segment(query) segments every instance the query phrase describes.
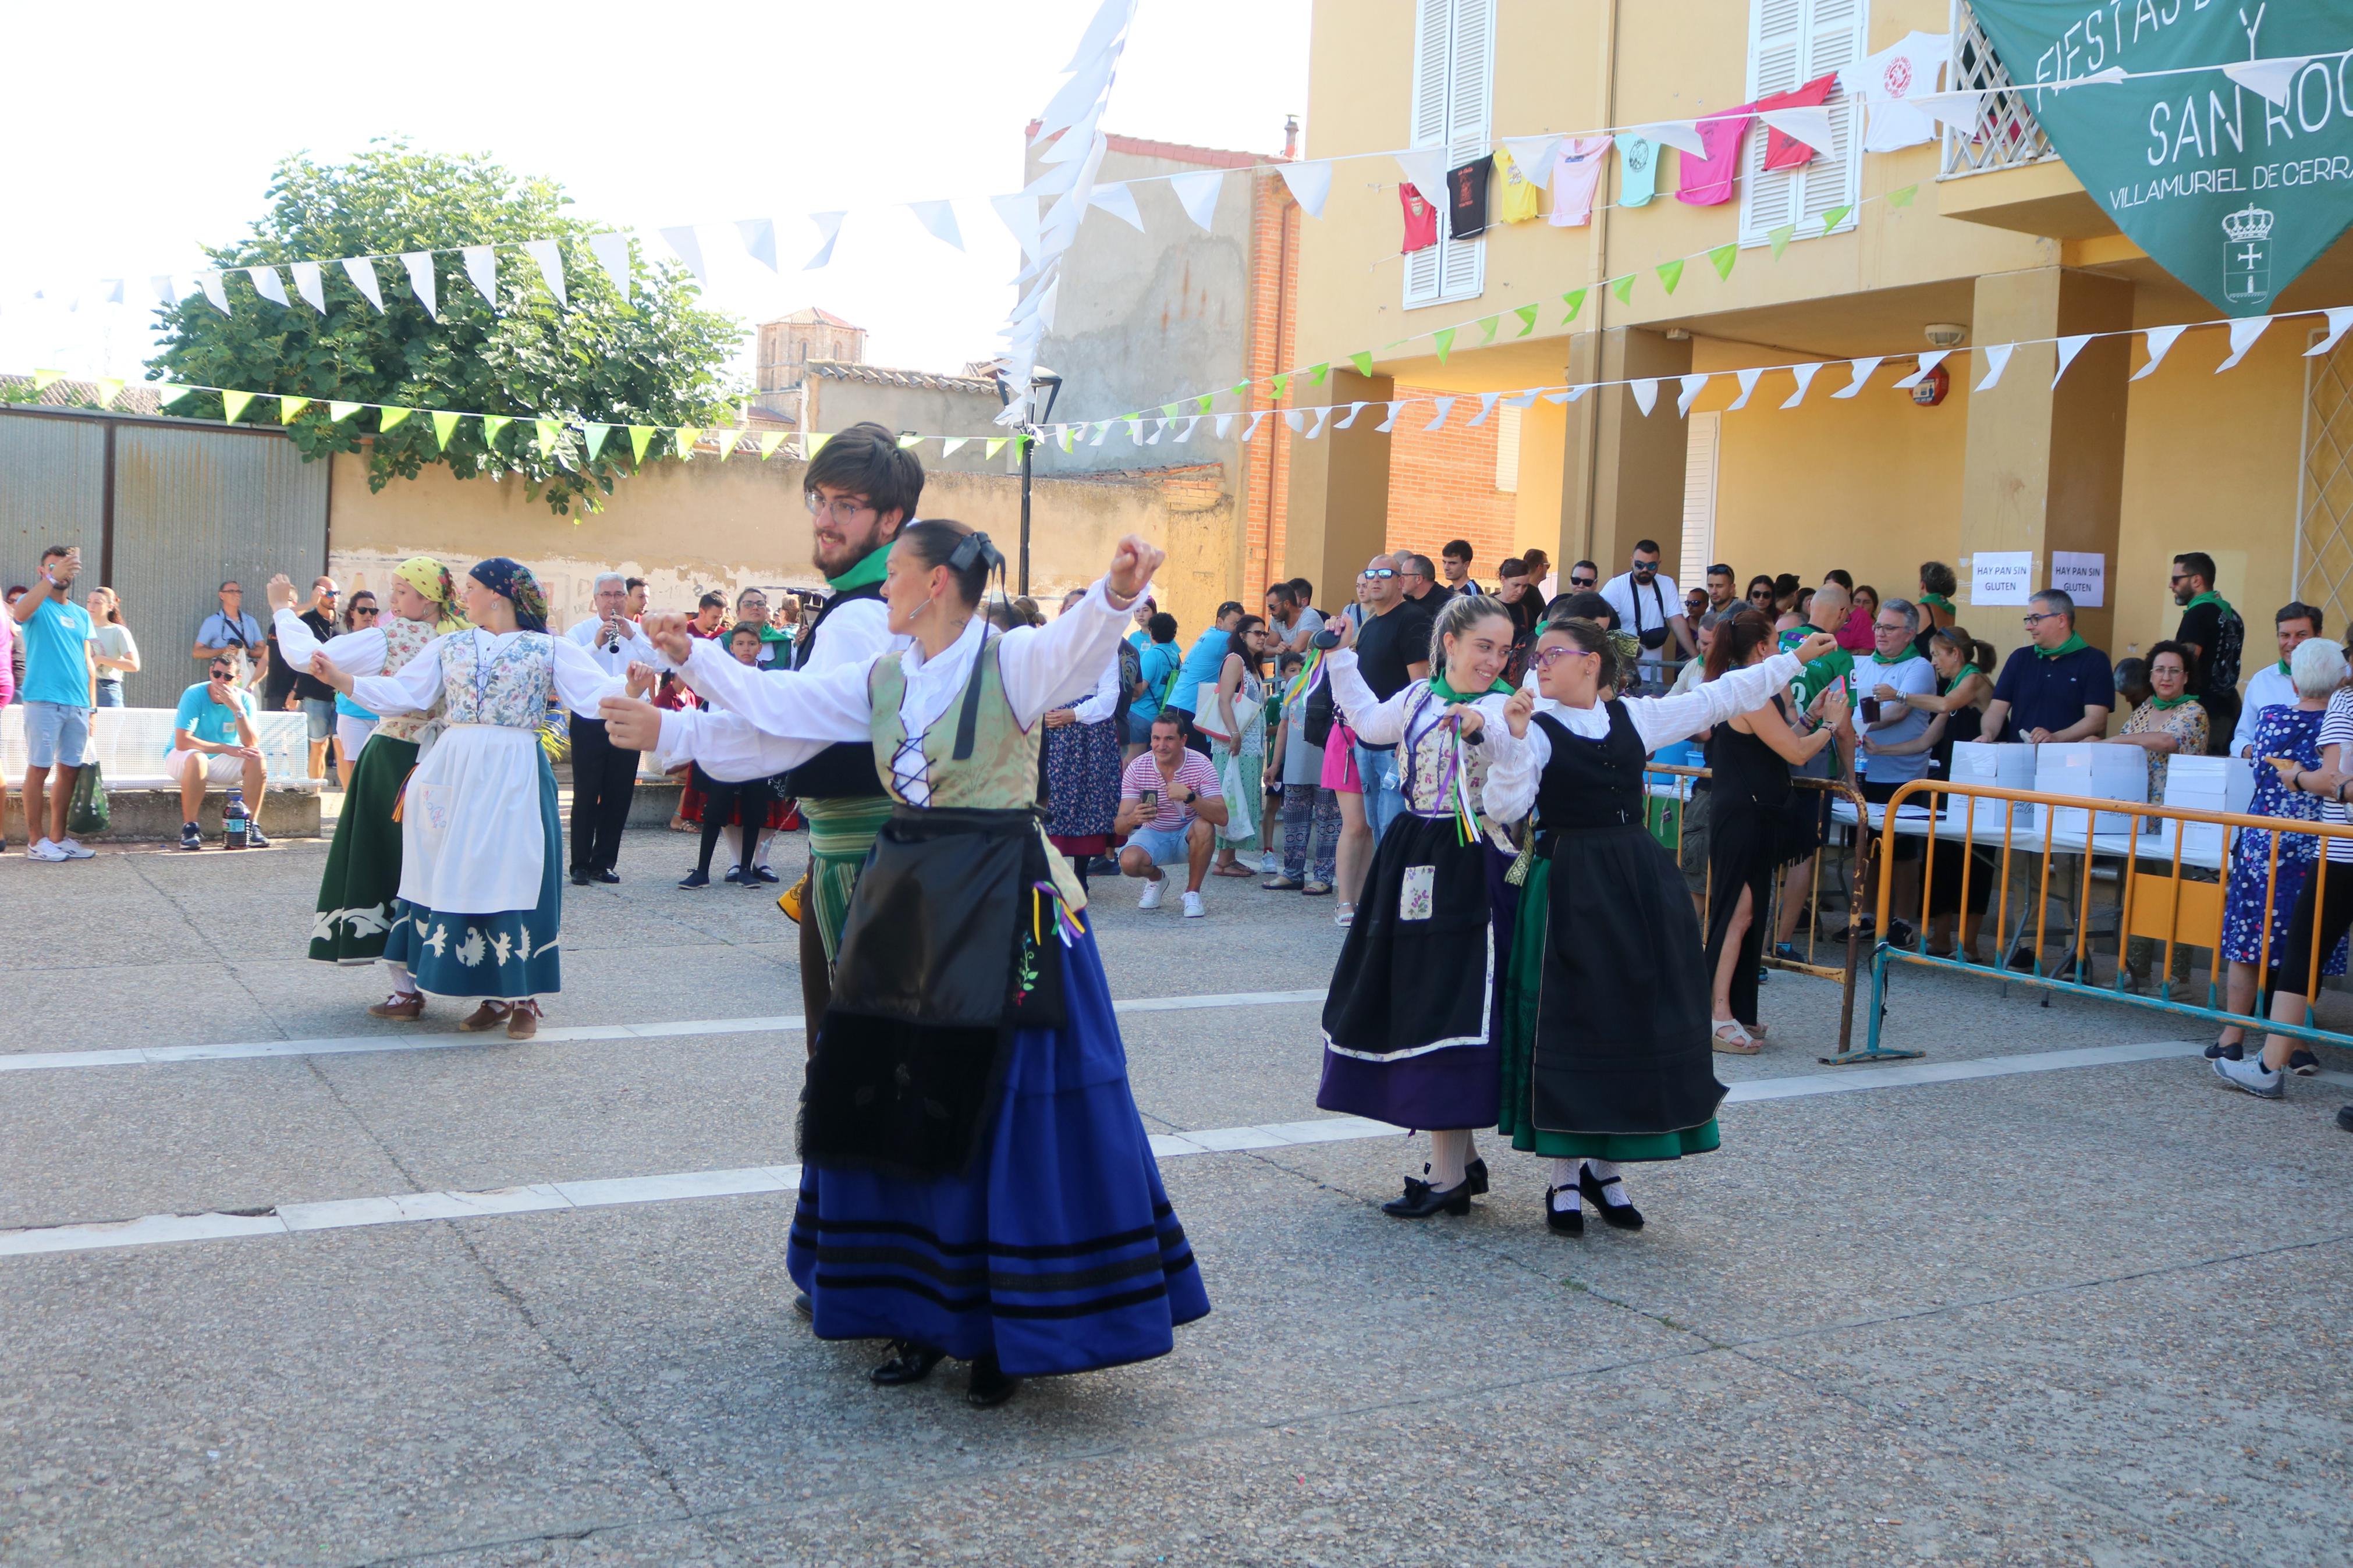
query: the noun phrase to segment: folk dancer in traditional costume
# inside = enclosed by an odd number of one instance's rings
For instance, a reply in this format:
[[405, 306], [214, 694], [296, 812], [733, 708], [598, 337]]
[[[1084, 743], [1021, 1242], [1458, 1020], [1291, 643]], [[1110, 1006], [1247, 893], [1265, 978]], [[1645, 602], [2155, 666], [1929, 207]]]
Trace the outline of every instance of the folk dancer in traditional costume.
[[1324, 661], [1338, 708], [1360, 742], [1398, 746], [1398, 779], [1406, 805], [1379, 841], [1323, 1011], [1324, 1061], [1317, 1106], [1431, 1132], [1430, 1162], [1385, 1211], [1407, 1219], [1468, 1213], [1472, 1194], [1486, 1191], [1486, 1167], [1477, 1159], [1472, 1131], [1497, 1120], [1498, 1049], [1493, 1029], [1517, 891], [1504, 879], [1514, 859], [1503, 837], [1479, 816], [1479, 794], [1510, 687], [1499, 679], [1512, 652], [1514, 627], [1500, 601], [1468, 595], [1451, 599], [1436, 618], [1429, 658], [1433, 673], [1379, 701], [1361, 676], [1352, 645], [1339, 647]]
[[1624, 1163], [1673, 1159], [1719, 1147], [1715, 1111], [1726, 1090], [1714, 1077], [1708, 979], [1697, 917], [1673, 858], [1647, 829], [1644, 766], [1649, 752], [1767, 703], [1808, 661], [1837, 650], [1830, 633], [1674, 697], [1617, 699], [1618, 652], [1599, 625], [1571, 617], [1546, 628], [1530, 663], [1545, 700], [1524, 687], [1505, 706], [1484, 784], [1484, 808], [1494, 820], [1517, 822], [1535, 809], [1533, 858], [1522, 892], [1504, 1019], [1499, 1130], [1516, 1148], [1552, 1159], [1546, 1221], [1555, 1232], [1582, 1234], [1582, 1197], [1591, 1197], [1609, 1225], [1638, 1230], [1644, 1219], [1627, 1195], [1619, 1168]]
[[[309, 955], [312, 961], [353, 966], [385, 961], [391, 984], [387, 998], [367, 1009], [375, 1017], [415, 1021], [426, 1005], [406, 964], [383, 960], [402, 880], [402, 826], [395, 814], [404, 783], [417, 762], [420, 733], [433, 719], [430, 712], [386, 713], [379, 719], [350, 772], [317, 902]], [[385, 595], [388, 612], [375, 627], [353, 631], [322, 645], [295, 611], [296, 591], [288, 576], [275, 575], [266, 586], [281, 657], [296, 668], [307, 668], [316, 655], [351, 674], [396, 675], [439, 637], [464, 629], [456, 585], [446, 565], [420, 555], [400, 563]]]
[[547, 634], [544, 602], [528, 569], [502, 556], [475, 565], [461, 592], [471, 627], [439, 637], [391, 675], [338, 663], [332, 643], [311, 659], [311, 673], [377, 713], [442, 711], [438, 736], [424, 748], [401, 795], [401, 878], [384, 958], [406, 969], [420, 992], [481, 1000], [457, 1026], [470, 1033], [506, 1023], [509, 1038], [531, 1038], [542, 1016], [537, 997], [560, 990], [559, 938], [564, 857], [555, 782], [539, 737], [552, 691], [575, 712], [595, 713], [600, 697], [623, 690], [624, 681], [599, 669], [584, 648]]
[[997, 552], [962, 524], [929, 519], [901, 529], [883, 584], [892, 634], [913, 638], [907, 649], [827, 673], [761, 674], [680, 637], [674, 617], [649, 631], [715, 710], [670, 714], [621, 700], [605, 703], [607, 721], [629, 742], [694, 759], [715, 777], [756, 777], [863, 734], [894, 805], [853, 897], [802, 1098], [802, 1182], [786, 1257], [821, 1338], [893, 1340], [875, 1383], [913, 1384], [949, 1355], [974, 1363], [966, 1398], [978, 1406], [1002, 1403], [1023, 1375], [1082, 1372], [1157, 1357], [1173, 1349], [1173, 1329], [1209, 1310], [1198, 1267], [1166, 1197], [1127, 1082], [1124, 1049], [1078, 883], [1045, 840], [1037, 806], [1041, 716], [1093, 688], [1162, 552], [1133, 536], [1119, 543], [1107, 575], [1050, 626], [993, 635], [977, 609]]

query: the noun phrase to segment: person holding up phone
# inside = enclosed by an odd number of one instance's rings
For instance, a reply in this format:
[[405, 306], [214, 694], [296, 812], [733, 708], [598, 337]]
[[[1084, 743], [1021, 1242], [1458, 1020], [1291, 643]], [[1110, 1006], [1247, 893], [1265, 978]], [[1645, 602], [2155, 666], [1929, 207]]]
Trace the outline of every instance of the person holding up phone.
[[164, 773], [179, 784], [184, 821], [179, 848], [192, 851], [203, 848], [199, 813], [207, 784], [241, 785], [251, 821], [245, 842], [253, 848], [270, 846], [259, 825], [266, 773], [256, 721], [256, 699], [242, 686], [243, 655], [233, 647], [216, 653], [208, 669], [208, 679], [187, 687], [177, 705], [172, 739], [164, 753]]
[[1215, 829], [1228, 822], [1229, 809], [1219, 776], [1208, 759], [1188, 746], [1188, 717], [1166, 708], [1151, 723], [1148, 752], [1131, 761], [1124, 773], [1114, 831], [1129, 835], [1120, 857], [1122, 874], [1145, 880], [1139, 909], [1158, 909], [1166, 888], [1161, 867], [1185, 863], [1188, 879], [1182, 900], [1186, 918], [1202, 918], [1206, 912], [1200, 894], [1214, 846]]

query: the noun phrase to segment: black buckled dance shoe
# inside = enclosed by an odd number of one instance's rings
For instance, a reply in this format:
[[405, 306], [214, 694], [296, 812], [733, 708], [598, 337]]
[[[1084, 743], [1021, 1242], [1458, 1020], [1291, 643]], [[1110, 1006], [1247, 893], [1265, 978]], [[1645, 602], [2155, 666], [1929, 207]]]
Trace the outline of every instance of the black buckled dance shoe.
[[1584, 1232], [1584, 1218], [1581, 1206], [1564, 1210], [1557, 1207], [1553, 1201], [1557, 1194], [1570, 1189], [1547, 1187], [1545, 1202], [1546, 1219], [1548, 1228], [1558, 1234], [1580, 1237]]
[[914, 1384], [926, 1378], [945, 1356], [945, 1351], [903, 1340], [891, 1341], [892, 1357], [873, 1369], [870, 1375], [875, 1384], [886, 1386], [897, 1386]]
[[[1489, 1192], [1489, 1173], [1483, 1159], [1473, 1159], [1465, 1164], [1466, 1179], [1471, 1195], [1483, 1195]], [[1425, 1162], [1423, 1173], [1426, 1179], [1430, 1173], [1430, 1163]]]
[[976, 1408], [991, 1408], [1003, 1405], [1018, 1392], [1022, 1380], [1004, 1373], [996, 1353], [984, 1353], [972, 1363], [965, 1399], [967, 1404]]
[[1610, 1202], [1605, 1194], [1610, 1186], [1620, 1187], [1618, 1199], [1624, 1200], [1621, 1178], [1613, 1175], [1606, 1181], [1598, 1180], [1588, 1165], [1580, 1165], [1578, 1181], [1579, 1188], [1585, 1198], [1595, 1205], [1604, 1222], [1612, 1227], [1626, 1230], [1641, 1230], [1646, 1223], [1641, 1212], [1629, 1201]]
[[1472, 1184], [1467, 1179], [1448, 1191], [1439, 1192], [1430, 1183], [1408, 1176], [1403, 1197], [1383, 1205], [1383, 1212], [1397, 1217], [1421, 1219], [1441, 1213], [1456, 1216], [1465, 1215], [1470, 1212]]

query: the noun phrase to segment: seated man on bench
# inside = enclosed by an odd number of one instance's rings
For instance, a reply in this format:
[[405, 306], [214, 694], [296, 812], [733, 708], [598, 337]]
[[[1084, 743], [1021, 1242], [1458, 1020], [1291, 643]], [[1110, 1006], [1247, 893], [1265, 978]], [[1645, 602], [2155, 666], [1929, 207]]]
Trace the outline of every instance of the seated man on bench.
[[234, 648], [216, 651], [209, 668], [209, 679], [187, 687], [178, 704], [171, 744], [164, 755], [164, 773], [179, 784], [184, 820], [180, 847], [186, 851], [203, 848], [198, 816], [207, 784], [241, 785], [249, 816], [248, 844], [259, 848], [269, 845], [258, 826], [266, 773], [255, 716], [255, 698], [241, 684], [243, 657]]

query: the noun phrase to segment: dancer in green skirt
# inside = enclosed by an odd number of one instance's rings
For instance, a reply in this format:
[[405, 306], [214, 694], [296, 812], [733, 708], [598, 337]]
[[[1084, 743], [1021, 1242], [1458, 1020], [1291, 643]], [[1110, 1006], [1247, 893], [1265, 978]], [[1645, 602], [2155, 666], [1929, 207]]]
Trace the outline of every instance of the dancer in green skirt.
[[[319, 894], [308, 957], [316, 962], [361, 966], [382, 960], [402, 871], [402, 833], [393, 813], [419, 752], [418, 737], [434, 714], [384, 714], [352, 769]], [[293, 668], [307, 668], [312, 654], [322, 653], [337, 667], [355, 674], [396, 673], [439, 636], [466, 626], [448, 569], [431, 557], [418, 556], [399, 564], [386, 595], [390, 611], [378, 627], [350, 633], [322, 646], [294, 611], [295, 589], [283, 574], [271, 579], [267, 589], [280, 653]], [[424, 1002], [405, 965], [392, 964], [390, 994], [368, 1011], [377, 1017], [413, 1020], [422, 1014]]]

